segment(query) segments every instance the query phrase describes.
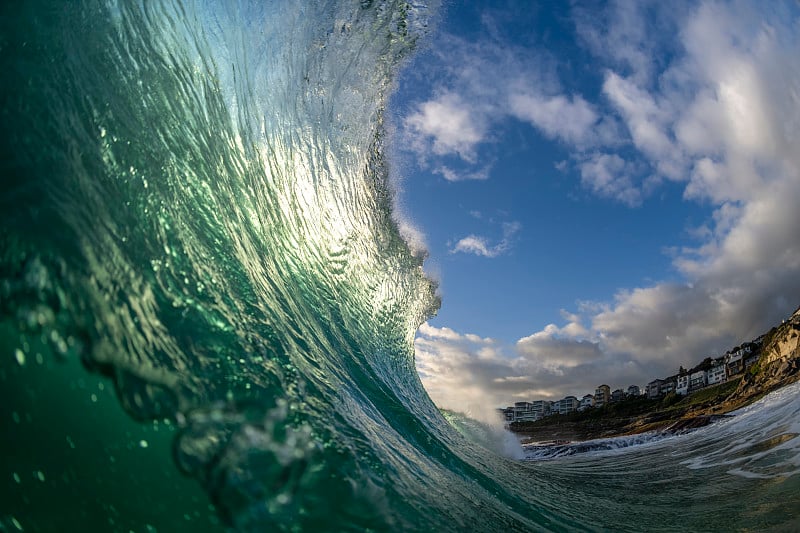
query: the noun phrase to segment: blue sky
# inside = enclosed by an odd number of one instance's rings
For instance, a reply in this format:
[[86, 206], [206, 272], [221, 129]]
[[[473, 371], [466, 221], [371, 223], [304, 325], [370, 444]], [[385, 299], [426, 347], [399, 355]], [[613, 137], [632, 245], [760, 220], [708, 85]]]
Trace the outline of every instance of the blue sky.
[[416, 344], [417, 368], [430, 395], [440, 406], [473, 412], [521, 400], [582, 395], [604, 381], [614, 388], [646, 383], [753, 338], [800, 305], [800, 88], [800, 8], [796, 2], [495, 2], [447, 3], [440, 21], [421, 53], [404, 69], [391, 105], [393, 175], [398, 188], [398, 217], [410, 240], [429, 251], [426, 270], [439, 281], [443, 304], [439, 314], [421, 327]]

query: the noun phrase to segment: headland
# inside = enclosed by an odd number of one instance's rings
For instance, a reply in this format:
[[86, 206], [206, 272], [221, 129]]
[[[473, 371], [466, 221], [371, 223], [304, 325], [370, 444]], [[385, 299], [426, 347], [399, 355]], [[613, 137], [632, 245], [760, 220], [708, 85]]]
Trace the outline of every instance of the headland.
[[675, 433], [688, 431], [714, 422], [780, 388], [800, 380], [800, 307], [790, 317], [750, 343], [759, 348], [757, 361], [739, 375], [723, 383], [705, 387], [686, 395], [671, 392], [659, 398], [634, 397], [579, 412], [548, 416], [535, 421], [510, 423], [509, 428], [525, 442], [552, 442], [579, 441], [628, 435], [652, 431]]

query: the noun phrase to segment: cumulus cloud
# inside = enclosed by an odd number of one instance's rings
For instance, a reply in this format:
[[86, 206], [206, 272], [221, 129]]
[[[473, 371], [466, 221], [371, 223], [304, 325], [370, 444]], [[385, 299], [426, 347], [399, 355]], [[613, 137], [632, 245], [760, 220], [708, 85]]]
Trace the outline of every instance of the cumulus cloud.
[[[579, 394], [601, 382], [623, 386], [674, 373], [679, 365], [687, 366], [758, 335], [795, 309], [800, 301], [800, 147], [800, 12], [793, 2], [703, 2], [681, 5], [662, 20], [655, 16], [664, 10], [656, 5], [616, 2], [599, 14], [575, 10], [576, 26], [586, 46], [596, 54], [603, 83], [595, 102], [586, 95], [568, 97], [566, 91], [517, 93], [507, 98], [509, 115], [535, 122], [542, 131], [574, 148], [570, 164], [578, 171], [582, 184], [593, 193], [634, 207], [645, 204], [648, 191], [664, 179], [683, 185], [685, 201], [701, 201], [713, 211], [711, 219], [691, 233], [698, 239], [695, 247], [674, 248], [672, 256], [677, 280], [620, 290], [607, 302], [580, 303], [578, 311], [565, 314], [565, 326], [549, 326], [507, 346], [495, 341], [481, 360], [479, 347], [459, 337], [458, 342], [421, 335], [417, 349], [420, 365], [453, 364], [448, 385], [431, 373], [426, 380], [442, 399], [462, 380], [469, 380], [472, 395], [479, 390], [496, 405], [523, 399]], [[620, 124], [618, 145], [602, 139], [587, 145], [587, 131], [597, 130], [603, 122]], [[474, 253], [493, 253], [488, 242], [474, 236], [462, 245]], [[561, 113], [578, 117], [576, 131], [560, 130], [553, 118]], [[652, 39], [654, 25], [667, 25], [673, 29]], [[588, 24], [592, 20], [605, 20], [607, 24]]]
[[417, 368], [424, 385], [432, 399], [441, 407], [479, 415], [485, 419], [495, 415], [491, 410], [518, 401], [537, 399], [558, 399], [569, 394], [578, 395], [593, 392], [600, 374], [611, 370], [626, 385], [641, 382], [643, 371], [635, 361], [609, 358], [594, 341], [573, 338], [561, 329], [551, 325], [543, 331], [510, 344], [476, 335], [458, 333], [447, 328], [437, 328], [425, 323], [420, 329], [415, 343]]
[[674, 151], [672, 143], [666, 132], [666, 126], [672, 113], [667, 102], [657, 102], [654, 97], [629, 79], [625, 79], [613, 72], [608, 72], [603, 86], [604, 92], [617, 112], [621, 115], [627, 127], [634, 145], [641, 153], [657, 162], [670, 157]]
[[431, 152], [437, 155], [456, 154], [466, 161], [475, 161], [475, 146], [484, 139], [486, 126], [484, 117], [477, 113], [466, 104], [460, 95], [448, 92], [433, 99], [422, 103], [417, 106], [417, 110], [406, 118], [405, 125], [411, 134], [421, 137], [415, 140], [414, 144], [421, 152], [427, 152], [426, 141], [431, 140]]
[[[800, 293], [800, 218], [796, 207], [800, 201], [800, 104], [800, 40], [795, 29], [800, 17], [788, 4], [714, 3], [699, 3], [684, 19], [679, 34], [682, 53], [660, 73], [661, 85], [647, 89], [646, 75], [634, 72], [626, 79], [610, 71], [606, 76], [604, 91], [625, 122], [640, 156], [661, 176], [686, 182], [685, 198], [704, 200], [715, 206], [711, 225], [705, 227], [698, 248], [682, 250], [673, 261], [684, 282], [621, 291], [604, 310], [589, 316], [595, 334], [602, 337], [607, 351], [635, 354], [641, 361], [690, 362], [709, 352], [753, 337], [796, 307]], [[619, 176], [623, 165], [615, 159], [616, 171], [607, 175]]]

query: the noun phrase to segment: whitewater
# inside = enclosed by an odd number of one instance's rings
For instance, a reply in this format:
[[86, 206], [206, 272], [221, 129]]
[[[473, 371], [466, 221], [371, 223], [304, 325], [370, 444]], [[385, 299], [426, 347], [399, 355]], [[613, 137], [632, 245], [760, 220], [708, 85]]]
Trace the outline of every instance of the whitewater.
[[795, 385], [781, 390], [715, 424], [684, 435], [592, 445], [555, 457], [528, 456], [505, 432], [435, 408], [414, 369], [413, 341], [417, 327], [440, 307], [435, 285], [423, 272], [424, 254], [405, 243], [394, 215], [384, 112], [398, 72], [433, 28], [438, 6], [415, 2], [366, 0], [333, 2], [134, 2], [91, 0], [73, 3], [41, 0], [0, 6], [2, 204], [0, 210], [0, 436], [0, 531], [640, 531], [795, 530], [800, 527], [800, 389]]

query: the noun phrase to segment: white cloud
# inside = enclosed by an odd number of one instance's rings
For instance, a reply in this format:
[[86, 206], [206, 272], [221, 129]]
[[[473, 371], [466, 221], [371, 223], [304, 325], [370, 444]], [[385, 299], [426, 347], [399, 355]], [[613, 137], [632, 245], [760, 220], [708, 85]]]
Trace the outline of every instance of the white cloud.
[[518, 222], [503, 223], [503, 236], [500, 241], [492, 245], [486, 237], [474, 235], [469, 235], [459, 240], [450, 250], [451, 253], [468, 253], [489, 258], [494, 258], [506, 252], [511, 248], [513, 236], [518, 232], [521, 226]]
[[552, 329], [552, 325], [542, 331], [521, 339], [516, 344], [517, 351], [543, 367], [550, 369], [555, 373], [560, 375], [582, 365], [589, 365], [601, 359], [603, 355], [598, 344], [587, 340], [576, 340], [570, 336], [562, 337], [555, 336], [547, 329]]
[[616, 154], [594, 153], [581, 163], [579, 165], [582, 182], [585, 186], [600, 196], [615, 199], [630, 206], [639, 206], [642, 201], [642, 195], [640, 190], [634, 183], [634, 177], [635, 172], [632, 164]]
[[490, 165], [471, 171], [457, 171], [443, 165], [433, 170], [433, 172], [440, 175], [450, 182], [474, 180], [481, 181], [489, 178], [491, 167]]
[[622, 78], [613, 72], [608, 72], [603, 86], [604, 92], [614, 106], [622, 116], [628, 128], [634, 144], [644, 155], [657, 161], [674, 156], [675, 149], [670, 141], [666, 132], [670, 111], [664, 103], [658, 104], [653, 96], [638, 86], [630, 80]]
[[500, 245], [493, 246], [489, 245], [488, 240], [484, 237], [473, 235], [469, 235], [459, 240], [451, 250], [451, 253], [455, 253], [460, 252], [473, 254], [486, 257], [495, 257], [504, 250]]
[[567, 395], [582, 395], [593, 391], [603, 376], [613, 375], [626, 386], [642, 382], [644, 374], [642, 369], [634, 362], [610, 359], [600, 349], [598, 344], [588, 340], [572, 338], [561, 329], [551, 326], [544, 331], [520, 340], [514, 344], [505, 344], [493, 339], [458, 333], [447, 328], [435, 328], [426, 323], [420, 329], [415, 342], [416, 365], [424, 386], [435, 403], [441, 407], [474, 414], [481, 413], [484, 420], [496, 416], [492, 410], [519, 401], [535, 399], [559, 399]]
[[483, 118], [478, 114], [457, 94], [448, 92], [432, 100], [419, 104], [416, 111], [406, 118], [405, 125], [412, 134], [420, 136], [417, 143], [423, 143], [425, 139], [430, 138], [432, 142], [431, 151], [437, 155], [456, 154], [466, 161], [475, 161], [475, 146], [483, 141], [486, 129]]
[[591, 105], [578, 95], [568, 98], [563, 95], [559, 95], [548, 97], [526, 93], [513, 93], [509, 95], [510, 113], [521, 120], [529, 122], [543, 131], [548, 137], [576, 144], [584, 144], [589, 138], [598, 116]]

